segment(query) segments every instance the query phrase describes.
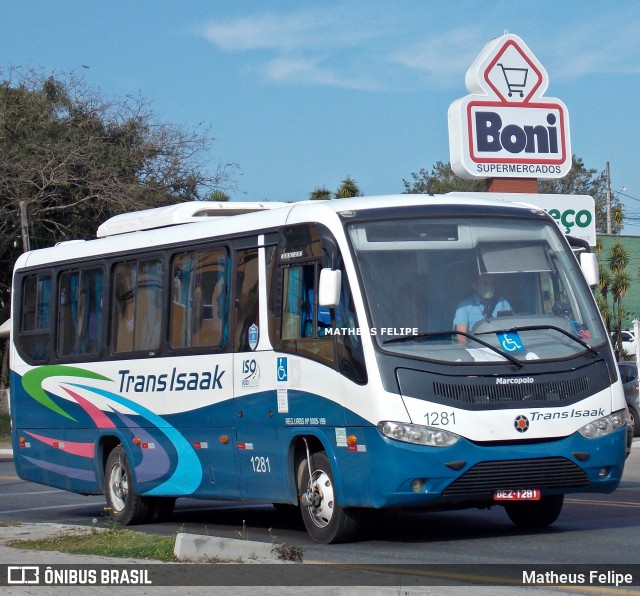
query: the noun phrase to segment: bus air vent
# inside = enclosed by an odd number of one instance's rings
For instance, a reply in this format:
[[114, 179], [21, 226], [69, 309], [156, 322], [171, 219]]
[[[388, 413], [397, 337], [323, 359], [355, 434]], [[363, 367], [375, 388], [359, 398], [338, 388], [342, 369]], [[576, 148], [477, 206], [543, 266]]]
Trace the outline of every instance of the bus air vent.
[[574, 463], [564, 457], [551, 457], [534, 459], [498, 461], [489, 461], [478, 463], [449, 485], [443, 492], [444, 497], [490, 496], [495, 489], [568, 488], [585, 487], [589, 485], [589, 480], [585, 472]]
[[462, 404], [477, 405], [501, 404], [527, 402], [531, 404], [535, 403], [543, 405], [558, 405], [566, 400], [573, 400], [588, 393], [589, 389], [589, 383], [588, 378], [583, 376], [574, 379], [542, 382], [527, 384], [510, 384], [506, 385], [490, 384], [454, 384], [438, 382], [433, 383], [434, 392], [437, 397]]

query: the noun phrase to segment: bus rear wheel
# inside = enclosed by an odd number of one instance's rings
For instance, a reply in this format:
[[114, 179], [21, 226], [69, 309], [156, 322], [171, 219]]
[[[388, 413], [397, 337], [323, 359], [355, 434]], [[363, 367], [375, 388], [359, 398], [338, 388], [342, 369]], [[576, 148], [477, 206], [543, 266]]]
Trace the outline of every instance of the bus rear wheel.
[[520, 501], [505, 504], [505, 509], [508, 516], [514, 524], [520, 528], [527, 529], [543, 528], [553, 524], [557, 519], [563, 507], [564, 495], [552, 495], [550, 496], [543, 496], [539, 501]]
[[112, 450], [108, 457], [105, 469], [105, 495], [110, 516], [115, 521], [123, 525], [128, 525], [146, 522], [150, 513], [147, 501], [136, 493], [130, 464], [124, 449], [121, 445]]
[[[308, 533], [314, 541], [325, 544], [349, 541], [358, 530], [359, 520], [356, 512], [344, 508], [339, 505], [336, 498], [334, 478], [326, 452], [320, 451], [310, 455], [311, 463], [304, 459], [299, 463], [297, 473], [297, 482], [301, 504], [300, 508], [303, 520]], [[309, 471], [311, 467], [311, 476]]]

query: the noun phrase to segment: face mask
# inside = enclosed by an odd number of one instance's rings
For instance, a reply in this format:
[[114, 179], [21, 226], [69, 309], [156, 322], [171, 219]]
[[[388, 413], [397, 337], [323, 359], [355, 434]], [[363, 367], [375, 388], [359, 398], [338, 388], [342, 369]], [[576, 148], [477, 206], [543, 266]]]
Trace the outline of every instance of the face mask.
[[494, 295], [495, 289], [494, 285], [492, 281], [487, 279], [479, 281], [476, 287], [478, 295], [483, 299], [487, 300], [491, 299]]
[[486, 300], [487, 300], [492, 298], [494, 294], [494, 288], [490, 287], [479, 288], [479, 293], [480, 297]]

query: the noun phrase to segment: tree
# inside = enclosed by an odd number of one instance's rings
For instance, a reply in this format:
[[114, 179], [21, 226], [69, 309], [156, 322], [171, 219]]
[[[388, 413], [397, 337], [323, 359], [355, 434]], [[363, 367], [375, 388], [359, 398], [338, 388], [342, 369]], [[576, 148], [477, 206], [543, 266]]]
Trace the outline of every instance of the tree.
[[93, 237], [98, 223], [117, 213], [199, 199], [208, 192], [231, 184], [237, 167], [233, 164], [218, 165], [211, 174], [207, 169], [213, 139], [208, 131], [187, 130], [157, 121], [148, 101], [143, 98], [107, 99], [88, 88], [84, 81], [73, 74], [44, 76], [38, 72], [18, 69], [0, 70], [0, 269], [0, 312], [7, 317], [12, 266], [22, 249], [19, 202], [26, 201], [31, 248], [41, 248], [65, 239]]
[[340, 184], [337, 190], [333, 194], [326, 186], [316, 187], [309, 195], [309, 200], [329, 200], [332, 198], [338, 199], [362, 196], [362, 193], [356, 181], [349, 176], [347, 176]]
[[310, 193], [309, 198], [311, 200], [327, 200], [331, 199], [331, 192], [328, 188], [324, 187], [317, 187]]
[[210, 201], [225, 202], [230, 201], [230, 195], [223, 190], [217, 189], [205, 196], [204, 200]]
[[335, 198], [339, 199], [355, 197], [363, 195], [358, 185], [351, 177], [347, 176], [341, 183], [337, 190], [336, 189]]
[[486, 182], [483, 180], [471, 180], [458, 177], [453, 171], [450, 164], [439, 161], [433, 166], [430, 175], [426, 169], [422, 169], [417, 173], [411, 173], [412, 181], [403, 180], [405, 194], [442, 194], [455, 191], [474, 192], [482, 192], [486, 190]]
[[[621, 332], [623, 320], [630, 314], [624, 310], [623, 300], [631, 284], [631, 278], [626, 269], [630, 261], [629, 254], [624, 248], [621, 242], [616, 242], [610, 249], [606, 261], [606, 268], [601, 259], [600, 266], [600, 279], [596, 299], [603, 320], [608, 331], [613, 333], [616, 338], [613, 348], [618, 359], [622, 354], [622, 337]], [[596, 247], [596, 253], [602, 252], [602, 244], [598, 243]]]

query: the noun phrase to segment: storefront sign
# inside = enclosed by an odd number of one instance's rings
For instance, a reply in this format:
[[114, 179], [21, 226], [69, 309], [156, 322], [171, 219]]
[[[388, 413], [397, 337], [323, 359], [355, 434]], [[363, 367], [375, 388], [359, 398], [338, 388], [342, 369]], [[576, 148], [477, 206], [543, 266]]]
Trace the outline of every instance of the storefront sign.
[[449, 126], [451, 165], [457, 175], [464, 178], [560, 178], [568, 173], [572, 164], [569, 129], [569, 117], [567, 109], [559, 99], [542, 97], [548, 86], [547, 72], [522, 40], [516, 35], [507, 34], [488, 43], [467, 72], [466, 85], [471, 94], [452, 103], [449, 109]]

